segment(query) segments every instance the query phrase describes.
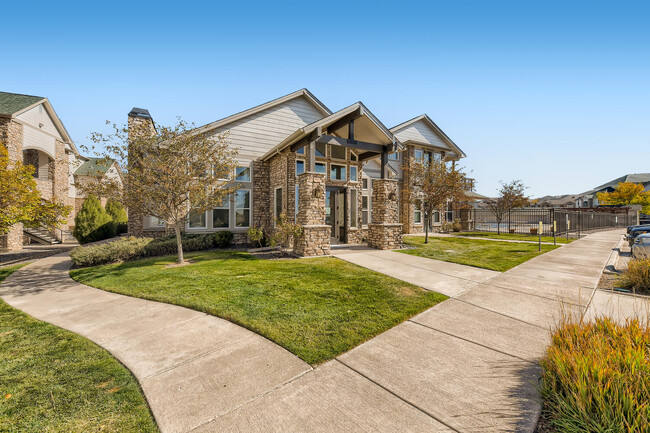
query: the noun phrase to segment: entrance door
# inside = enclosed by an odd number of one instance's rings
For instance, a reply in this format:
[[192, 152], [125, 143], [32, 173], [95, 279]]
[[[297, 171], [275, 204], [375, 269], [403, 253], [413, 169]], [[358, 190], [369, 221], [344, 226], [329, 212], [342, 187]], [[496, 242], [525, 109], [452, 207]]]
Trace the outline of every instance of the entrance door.
[[345, 223], [346, 219], [345, 198], [345, 189], [334, 187], [326, 187], [326, 213], [325, 224], [332, 226], [331, 227], [331, 243], [333, 245], [345, 242]]

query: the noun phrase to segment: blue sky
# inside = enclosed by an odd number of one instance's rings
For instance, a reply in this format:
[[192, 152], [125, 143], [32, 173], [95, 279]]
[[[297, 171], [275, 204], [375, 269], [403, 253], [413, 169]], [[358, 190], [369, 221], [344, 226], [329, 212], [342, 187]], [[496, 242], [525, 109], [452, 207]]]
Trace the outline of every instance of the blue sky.
[[157, 122], [171, 124], [177, 116], [200, 125], [306, 87], [334, 111], [361, 99], [388, 127], [425, 112], [469, 155], [462, 164], [478, 180], [478, 192], [494, 196], [500, 180], [523, 179], [531, 196], [581, 192], [626, 173], [650, 172], [650, 1], [511, 1], [337, 2], [244, 2], [150, 1], [47, 2], [23, 0], [2, 5], [3, 22], [0, 38], [4, 46], [0, 90], [48, 97], [75, 141], [83, 145], [92, 131], [102, 130], [105, 119], [122, 123], [133, 106], [148, 108]]

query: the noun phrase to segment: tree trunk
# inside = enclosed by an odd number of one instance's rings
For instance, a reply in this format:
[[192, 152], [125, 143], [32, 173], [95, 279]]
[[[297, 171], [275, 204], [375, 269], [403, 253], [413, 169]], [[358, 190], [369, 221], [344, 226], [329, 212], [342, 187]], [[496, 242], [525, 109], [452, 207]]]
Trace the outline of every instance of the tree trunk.
[[425, 239], [424, 243], [426, 244], [428, 243], [429, 227], [429, 216], [427, 215], [425, 215]]
[[497, 234], [500, 235], [500, 226], [502, 219], [498, 219], [497, 217]]
[[184, 263], [183, 251], [181, 233], [181, 228], [177, 223], [174, 227], [176, 235], [177, 245], [178, 261], [179, 265]]

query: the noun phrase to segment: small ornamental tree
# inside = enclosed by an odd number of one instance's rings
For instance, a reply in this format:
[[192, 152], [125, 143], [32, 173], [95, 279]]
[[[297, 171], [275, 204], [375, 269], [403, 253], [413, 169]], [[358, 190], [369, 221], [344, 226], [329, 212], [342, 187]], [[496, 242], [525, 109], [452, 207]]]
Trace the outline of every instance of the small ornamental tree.
[[128, 219], [126, 211], [123, 206], [120, 202], [112, 198], [107, 200], [105, 208], [106, 213], [112, 218], [113, 222], [118, 223], [125, 223]]
[[156, 217], [175, 230], [179, 265], [184, 263], [181, 235], [191, 212], [203, 213], [223, 203], [236, 188], [231, 179], [236, 165], [235, 159], [236, 151], [230, 148], [225, 134], [208, 135], [196, 132], [192, 126], [179, 119], [176, 125], [169, 127], [148, 123], [133, 125], [130, 129], [112, 124], [113, 134], [93, 133], [91, 138], [95, 145], [104, 147], [102, 152], [106, 161], [114, 160], [122, 167], [126, 167], [122, 185], [106, 177], [82, 186], [84, 190], [115, 199], [137, 214]]
[[506, 215], [514, 208], [525, 206], [529, 201], [524, 192], [526, 188], [521, 180], [514, 180], [506, 184], [502, 182], [498, 197], [494, 199], [490, 199], [485, 202], [495, 216], [497, 223], [497, 234], [500, 234], [501, 223]]
[[623, 182], [618, 184], [614, 191], [599, 193], [597, 195], [598, 200], [603, 203], [609, 205], [642, 205], [642, 213], [650, 214], [650, 191], [645, 191], [643, 185], [630, 182]]
[[459, 203], [466, 199], [464, 192], [465, 178], [465, 174], [454, 166], [443, 161], [434, 159], [430, 160], [426, 159], [412, 161], [409, 170], [411, 181], [414, 188], [413, 202], [419, 209], [424, 217], [425, 233], [425, 243], [428, 243], [428, 239], [430, 219], [435, 212], [441, 210], [448, 202]]
[[71, 207], [57, 202], [43, 199], [40, 195], [33, 177], [34, 167], [30, 165], [25, 165], [20, 161], [10, 160], [7, 148], [0, 142], [0, 235], [7, 233], [13, 225], [21, 223], [29, 227], [54, 227], [65, 222], [71, 211]]
[[75, 226], [73, 230], [73, 236], [82, 244], [101, 240], [115, 236], [115, 226], [111, 217], [103, 208], [98, 198], [91, 194], [84, 201], [80, 210], [75, 217]]

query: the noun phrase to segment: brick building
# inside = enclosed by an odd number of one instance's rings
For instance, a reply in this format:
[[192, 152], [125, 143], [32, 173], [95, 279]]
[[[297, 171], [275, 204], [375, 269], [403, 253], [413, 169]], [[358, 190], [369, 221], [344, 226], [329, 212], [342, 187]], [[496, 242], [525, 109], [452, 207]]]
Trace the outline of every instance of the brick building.
[[[223, 206], [204, 213], [191, 215], [185, 229], [189, 233], [201, 233], [230, 229], [239, 240], [244, 240], [249, 227], [256, 226], [271, 229], [280, 213], [284, 213], [303, 227], [303, 235], [293, 247], [298, 254], [310, 256], [328, 254], [331, 245], [365, 243], [383, 250], [400, 246], [402, 234], [422, 232], [424, 220], [414, 205], [408, 180], [407, 169], [413, 158], [437, 158], [455, 162], [466, 155], [427, 115], [422, 115], [389, 129], [360, 101], [333, 113], [309, 91], [304, 89], [250, 109], [197, 128], [194, 132], [209, 135], [228, 131], [230, 144], [238, 150], [238, 165], [234, 178], [241, 187]], [[135, 235], [158, 236], [166, 231], [164, 224], [152, 217], [129, 214], [129, 232]], [[129, 114], [129, 129], [153, 127], [153, 119], [146, 109], [134, 108]], [[439, 215], [431, 224], [440, 224], [445, 215]]]

